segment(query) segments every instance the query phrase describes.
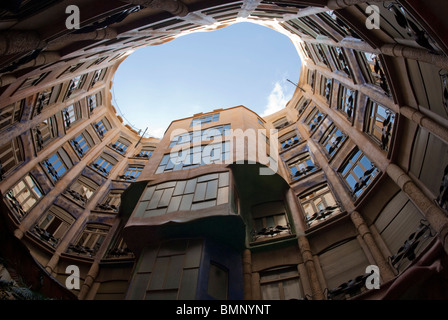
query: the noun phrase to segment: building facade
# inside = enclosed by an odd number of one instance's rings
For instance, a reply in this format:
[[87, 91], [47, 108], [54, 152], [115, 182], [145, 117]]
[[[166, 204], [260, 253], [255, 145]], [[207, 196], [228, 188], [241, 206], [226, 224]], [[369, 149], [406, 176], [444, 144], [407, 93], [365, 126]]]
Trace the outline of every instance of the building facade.
[[[17, 282], [20, 277], [33, 290], [51, 298], [92, 300], [111, 299], [259, 299], [366, 299], [447, 298], [448, 169], [448, 23], [443, 15], [448, 5], [435, 0], [372, 1], [356, 0], [238, 1], [184, 0], [68, 1], [50, 0], [37, 2], [13, 1], [0, 5], [0, 131], [3, 138], [0, 147], [1, 236], [2, 278]], [[162, 139], [147, 138], [124, 122], [113, 107], [111, 91], [113, 75], [123, 59], [142, 46], [160, 45], [190, 32], [215, 30], [242, 20], [264, 25], [289, 36], [301, 60], [300, 78], [293, 97], [281, 111], [263, 118], [250, 110], [250, 106], [234, 106], [173, 120]], [[68, 266], [79, 267], [79, 287], [67, 288]], [[370, 269], [378, 276], [380, 289], [372, 289]], [[76, 21], [76, 8], [80, 13], [80, 26], [69, 28]]]

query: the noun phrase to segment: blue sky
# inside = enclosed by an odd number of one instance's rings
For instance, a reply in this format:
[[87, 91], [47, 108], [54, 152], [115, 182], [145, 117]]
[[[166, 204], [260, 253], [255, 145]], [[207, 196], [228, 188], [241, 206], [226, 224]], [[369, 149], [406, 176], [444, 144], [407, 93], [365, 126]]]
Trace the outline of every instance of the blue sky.
[[244, 105], [262, 116], [273, 113], [286, 104], [291, 98], [295, 88], [287, 79], [297, 83], [300, 73], [300, 58], [292, 42], [284, 35], [269, 28], [251, 23], [244, 22], [232, 25], [216, 31], [191, 33], [164, 44], [138, 49], [122, 62], [114, 76], [112, 103], [123, 117], [125, 122], [137, 129], [146, 130], [152, 136], [161, 137], [171, 121], [220, 108], [227, 108], [239, 105]]

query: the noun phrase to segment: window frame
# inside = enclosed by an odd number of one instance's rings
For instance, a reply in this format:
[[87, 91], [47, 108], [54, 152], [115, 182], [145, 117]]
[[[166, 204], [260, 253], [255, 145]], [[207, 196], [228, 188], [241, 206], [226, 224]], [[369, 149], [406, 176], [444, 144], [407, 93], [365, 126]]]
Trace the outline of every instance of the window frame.
[[[356, 200], [360, 198], [364, 194], [377, 179], [376, 178], [380, 176], [381, 172], [371, 160], [357, 147], [356, 147], [346, 158], [338, 171], [345, 185], [347, 186], [351, 196]], [[370, 163], [371, 167], [369, 168], [365, 168], [365, 164], [361, 163], [364, 158]], [[355, 171], [357, 167], [364, 173], [359, 178]], [[354, 181], [353, 187], [351, 183], [347, 180], [350, 175]], [[361, 188], [357, 190], [357, 186]], [[361, 184], [359, 185], [359, 181]]]
[[[368, 99], [366, 107], [365, 120], [364, 127], [364, 131], [384, 152], [389, 152], [392, 145], [392, 137], [394, 132], [396, 119], [397, 116], [395, 112], [381, 104], [371, 99]], [[377, 112], [379, 108], [384, 109], [384, 113], [386, 114], [386, 118]], [[375, 124], [381, 122], [384, 126], [381, 128]], [[381, 137], [380, 139], [376, 134], [375, 136], [375, 130]], [[385, 129], [384, 125], [385, 121], [387, 128]], [[385, 133], [388, 136], [384, 136]]]
[[[293, 299], [299, 299], [305, 297], [305, 296], [300, 276], [296, 265], [290, 265], [288, 266], [275, 267], [270, 269], [260, 271], [260, 280], [259, 280], [261, 295], [262, 299], [269, 299], [264, 294], [263, 287], [267, 285], [272, 285], [277, 284], [279, 300], [291, 299], [291, 297], [286, 297], [284, 287], [284, 282], [289, 281], [296, 280], [299, 289], [300, 297], [296, 297]], [[278, 277], [274, 279], [265, 279], [274, 274]], [[294, 275], [281, 276], [282, 272], [283, 274], [294, 273]], [[271, 299], [273, 297], [268, 297]]]
[[[304, 215], [305, 222], [307, 223], [308, 227], [312, 227], [319, 224], [323, 223], [327, 218], [331, 218], [343, 212], [340, 202], [336, 197], [332, 189], [328, 183], [322, 183], [324, 184], [319, 184], [310, 188], [304, 192], [297, 196]], [[330, 195], [333, 201], [333, 205], [329, 204], [326, 198], [326, 195]], [[305, 206], [309, 204], [313, 212], [311, 215], [307, 210]], [[319, 201], [325, 207], [319, 207], [316, 201]]]
[[[343, 132], [333, 121], [325, 131], [319, 141], [319, 143], [325, 151], [327, 158], [332, 159], [338, 152], [342, 147], [345, 142], [348, 138], [348, 135]], [[341, 134], [337, 135], [337, 133], [338, 132]], [[335, 144], [338, 139], [340, 140]], [[329, 151], [333, 148], [333, 151]]]
[[[5, 193], [4, 197], [7, 201], [6, 202], [13, 211], [18, 221], [22, 220], [36, 205], [45, 195], [40, 185], [32, 175], [28, 173], [28, 174], [23, 177], [16, 183]], [[31, 199], [35, 199], [32, 204], [25, 206]], [[22, 198], [22, 195], [27, 194], [29, 195]], [[21, 183], [24, 187], [19, 188]]]
[[[305, 178], [313, 174], [318, 171], [319, 167], [317, 165], [310, 152], [306, 150], [306, 152], [301, 153], [286, 161], [287, 166], [292, 180], [295, 181]], [[314, 165], [309, 165], [309, 161]], [[295, 168], [295, 172], [293, 172], [292, 168]], [[297, 174], [300, 172], [302, 174]], [[303, 166], [300, 165], [303, 164]]]

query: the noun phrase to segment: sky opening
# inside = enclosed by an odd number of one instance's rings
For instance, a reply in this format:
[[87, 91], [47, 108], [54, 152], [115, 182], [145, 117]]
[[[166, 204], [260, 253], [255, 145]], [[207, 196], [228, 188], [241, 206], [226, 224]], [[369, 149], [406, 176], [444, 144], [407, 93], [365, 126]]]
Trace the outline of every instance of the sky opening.
[[244, 105], [261, 116], [269, 115], [283, 108], [292, 97], [296, 87], [290, 82], [297, 83], [300, 75], [301, 62], [295, 47], [288, 37], [267, 27], [243, 21], [215, 31], [194, 33], [183, 36], [165, 44], [138, 49], [122, 62], [115, 73], [112, 91], [112, 103], [123, 118], [125, 123], [142, 133], [148, 128], [145, 135], [161, 138], [171, 121], [191, 116], [200, 112], [209, 112], [215, 109]]

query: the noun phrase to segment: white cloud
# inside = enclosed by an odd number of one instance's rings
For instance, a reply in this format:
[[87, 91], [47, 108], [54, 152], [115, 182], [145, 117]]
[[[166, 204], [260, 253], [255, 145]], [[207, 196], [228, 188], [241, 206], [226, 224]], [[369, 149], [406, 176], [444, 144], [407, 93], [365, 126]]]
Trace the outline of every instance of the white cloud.
[[148, 132], [150, 136], [161, 139], [164, 135], [165, 132], [167, 128], [159, 127], [155, 128], [148, 128]]
[[289, 100], [285, 95], [284, 89], [280, 83], [276, 82], [274, 87], [269, 96], [268, 97], [268, 101], [267, 105], [265, 109], [261, 115], [263, 117], [274, 113], [284, 108]]

